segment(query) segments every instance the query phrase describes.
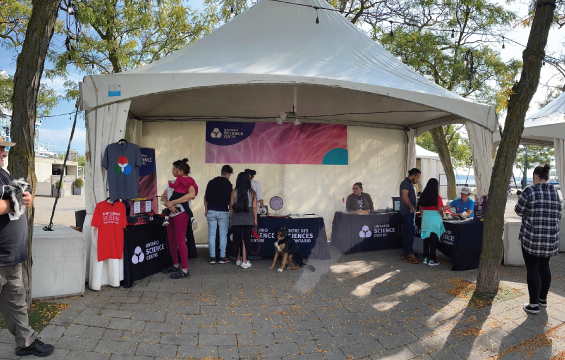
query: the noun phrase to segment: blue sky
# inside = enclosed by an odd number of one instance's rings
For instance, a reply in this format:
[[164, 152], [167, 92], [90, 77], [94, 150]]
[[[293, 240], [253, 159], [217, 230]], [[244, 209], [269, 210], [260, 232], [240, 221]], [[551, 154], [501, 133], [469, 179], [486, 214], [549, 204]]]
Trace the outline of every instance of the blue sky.
[[[68, 115], [63, 115], [43, 119], [38, 142], [58, 146], [66, 149], [70, 136], [72, 124], [72, 118]], [[563, 81], [555, 70], [547, 65], [542, 68], [542, 76], [538, 90], [532, 102], [529, 113], [535, 112], [538, 108], [537, 103], [543, 100], [547, 91], [545, 84], [556, 84]], [[558, 30], [553, 29], [550, 33], [547, 50], [547, 54], [556, 56], [563, 51], [563, 39], [565, 39], [565, 28]], [[84, 154], [86, 133], [83, 113], [79, 113], [72, 148]], [[16, 54], [0, 48], [0, 70], [4, 70], [10, 75], [14, 75], [16, 67]], [[521, 58], [523, 48], [507, 40], [505, 50], [500, 50], [504, 60], [509, 60], [513, 58]], [[529, 29], [520, 29], [511, 30], [512, 35], [507, 37], [525, 45], [529, 34]], [[52, 115], [64, 114], [74, 111], [74, 104], [63, 101], [52, 111]], [[63, 80], [54, 81], [43, 79], [41, 80], [53, 88], [59, 93], [63, 93]], [[69, 67], [68, 71], [71, 79], [76, 82], [81, 81], [84, 75]], [[51, 44], [61, 48], [64, 41], [61, 37], [54, 36]], [[525, 14], [526, 6], [521, 6], [518, 11], [521, 15]], [[505, 115], [500, 113], [502, 123]], [[511, 6], [515, 9], [519, 5], [515, 4]], [[46, 63], [46, 68], [50, 68], [50, 64]], [[196, 4], [192, 5], [198, 8], [200, 4]], [[502, 0], [498, 2], [504, 4]]]

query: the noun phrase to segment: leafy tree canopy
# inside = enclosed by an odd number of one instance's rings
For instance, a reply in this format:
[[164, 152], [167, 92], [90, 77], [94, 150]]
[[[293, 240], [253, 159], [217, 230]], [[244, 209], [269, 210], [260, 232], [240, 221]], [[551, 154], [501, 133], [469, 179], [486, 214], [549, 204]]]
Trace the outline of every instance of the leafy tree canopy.
[[528, 169], [531, 169], [539, 165], [547, 164], [551, 164], [554, 156], [554, 149], [542, 146], [529, 145], [531, 146], [519, 146], [517, 152], [516, 158], [514, 164], [517, 168], [523, 171], [525, 170], [526, 158], [526, 153], [527, 155]]
[[[472, 158], [472, 154], [468, 139], [462, 136], [459, 130], [461, 129], [462, 125], [450, 125], [445, 127], [447, 133], [446, 136], [449, 152], [452, 158], [452, 163], [455, 168], [469, 168], [473, 165]], [[433, 142], [432, 135], [428, 132], [427, 132], [417, 138], [416, 141], [418, 145], [430, 151], [437, 152], [437, 150]]]

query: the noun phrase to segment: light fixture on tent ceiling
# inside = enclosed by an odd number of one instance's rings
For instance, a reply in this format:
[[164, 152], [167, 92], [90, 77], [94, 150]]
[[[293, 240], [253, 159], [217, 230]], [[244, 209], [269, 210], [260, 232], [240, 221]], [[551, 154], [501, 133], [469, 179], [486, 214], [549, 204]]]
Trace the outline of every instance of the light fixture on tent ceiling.
[[277, 124], [282, 125], [282, 124], [285, 120], [294, 118], [294, 125], [300, 125], [301, 123], [298, 117], [297, 110], [297, 87], [295, 84], [294, 89], [294, 101], [293, 108], [291, 111], [285, 112], [281, 112], [277, 118], [275, 119], [277, 123]]

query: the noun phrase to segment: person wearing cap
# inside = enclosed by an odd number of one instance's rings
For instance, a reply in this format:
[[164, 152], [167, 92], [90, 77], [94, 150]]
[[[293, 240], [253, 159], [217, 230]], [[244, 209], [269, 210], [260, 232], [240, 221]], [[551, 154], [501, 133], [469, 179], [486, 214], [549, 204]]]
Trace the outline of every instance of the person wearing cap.
[[454, 208], [457, 214], [461, 214], [465, 212], [468, 218], [472, 217], [473, 212], [475, 204], [474, 200], [470, 199], [471, 190], [467, 187], [462, 187], [460, 194], [462, 196], [452, 201], [448, 204], [443, 207], [443, 210], [448, 210], [446, 209]]
[[[4, 190], [0, 202], [0, 311], [10, 333], [15, 336], [16, 348], [15, 355], [20, 356], [33, 355], [42, 357], [50, 355], [54, 349], [53, 345], [44, 344], [33, 329], [29, 325], [25, 290], [23, 278], [22, 263], [28, 259], [27, 247], [28, 227], [27, 218], [25, 213], [18, 218], [12, 220], [9, 214], [13, 209], [12, 198]], [[8, 155], [5, 147], [17, 145], [14, 143], [5, 141], [0, 135], [0, 182], [3, 190], [7, 186], [11, 186], [13, 180], [8, 172], [3, 169], [4, 161]], [[27, 209], [32, 205], [33, 199], [31, 193], [24, 190], [22, 200], [24, 205]]]

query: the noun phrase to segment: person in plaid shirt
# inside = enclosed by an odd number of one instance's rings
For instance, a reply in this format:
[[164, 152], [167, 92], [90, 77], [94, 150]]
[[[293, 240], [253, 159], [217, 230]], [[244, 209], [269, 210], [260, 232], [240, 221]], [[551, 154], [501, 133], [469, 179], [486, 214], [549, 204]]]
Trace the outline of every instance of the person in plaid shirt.
[[519, 235], [522, 245], [522, 251], [527, 269], [527, 281], [530, 300], [523, 306], [525, 311], [532, 313], [539, 313], [541, 306], [547, 306], [547, 295], [549, 291], [551, 280], [551, 274], [549, 264], [550, 257], [557, 255], [559, 242], [559, 224], [562, 208], [557, 190], [551, 185], [547, 184], [550, 166], [546, 164], [535, 168], [533, 174], [533, 184], [523, 191], [515, 207], [515, 212], [522, 217], [522, 223]]

